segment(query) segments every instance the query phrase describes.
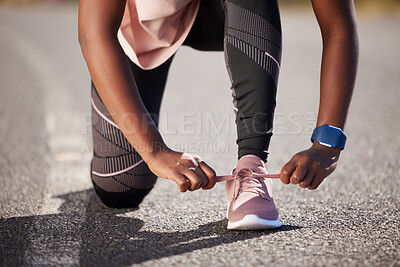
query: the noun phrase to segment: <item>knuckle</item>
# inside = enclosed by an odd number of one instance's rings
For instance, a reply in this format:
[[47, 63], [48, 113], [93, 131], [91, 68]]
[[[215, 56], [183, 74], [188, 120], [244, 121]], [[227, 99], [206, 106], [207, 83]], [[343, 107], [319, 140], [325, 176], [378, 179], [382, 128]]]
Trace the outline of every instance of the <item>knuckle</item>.
[[180, 186], [184, 186], [186, 183], [186, 181], [180, 179], [175, 182]]
[[192, 185], [194, 188], [198, 188], [199, 185], [201, 185], [201, 182], [198, 180], [194, 180], [192, 183]]
[[288, 175], [287, 171], [282, 169], [280, 176], [280, 177], [284, 179], [288, 177]]
[[287, 166], [285, 165], [282, 169], [281, 173], [281, 177], [285, 178], [289, 178], [289, 171]]
[[292, 177], [293, 180], [295, 181], [299, 181], [300, 179], [300, 177], [296, 174], [295, 173]]

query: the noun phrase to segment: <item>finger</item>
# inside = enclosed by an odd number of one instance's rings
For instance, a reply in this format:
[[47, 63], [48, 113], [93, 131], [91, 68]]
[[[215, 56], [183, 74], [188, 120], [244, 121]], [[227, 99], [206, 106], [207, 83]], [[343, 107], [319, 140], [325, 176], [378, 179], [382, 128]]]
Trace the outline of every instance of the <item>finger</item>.
[[202, 187], [202, 189], [206, 190], [210, 189], [214, 187], [216, 183], [216, 172], [207, 164], [203, 161], [199, 163], [200, 167], [205, 174], [207, 178], [208, 181], [207, 184]]
[[282, 168], [280, 174], [280, 178], [282, 182], [282, 183], [287, 184], [291, 183], [290, 182], [290, 178], [293, 172], [296, 168], [296, 164], [297, 165], [293, 160], [291, 160], [285, 164]]
[[323, 173], [321, 172], [314, 176], [313, 180], [312, 181], [308, 187], [308, 189], [313, 190], [317, 189], [322, 182], [324, 178]]
[[180, 191], [181, 192], [186, 192], [188, 189], [189, 185], [187, 180], [185, 176], [180, 174], [176, 174], [173, 179], [176, 183], [177, 184]]
[[182, 172], [186, 177], [189, 181], [190, 183], [189, 187], [189, 191], [194, 191], [200, 188], [202, 181], [201, 183], [201, 178], [199, 178], [193, 170], [191, 170], [187, 169], [186, 171]]
[[201, 185], [200, 183], [199, 188], [201, 188], [205, 186], [206, 184], [207, 186], [208, 180], [206, 174], [204, 173], [202, 169], [199, 166], [195, 168], [194, 171], [198, 178], [199, 177], [201, 181]]
[[293, 173], [291, 177], [290, 178], [290, 182], [293, 184], [299, 184], [303, 179], [308, 169], [307, 165], [303, 164], [299, 164], [296, 169]]
[[307, 188], [310, 184], [312, 181], [314, 177], [315, 172], [311, 169], [308, 169], [308, 170], [304, 178], [300, 183], [299, 186], [303, 188]]

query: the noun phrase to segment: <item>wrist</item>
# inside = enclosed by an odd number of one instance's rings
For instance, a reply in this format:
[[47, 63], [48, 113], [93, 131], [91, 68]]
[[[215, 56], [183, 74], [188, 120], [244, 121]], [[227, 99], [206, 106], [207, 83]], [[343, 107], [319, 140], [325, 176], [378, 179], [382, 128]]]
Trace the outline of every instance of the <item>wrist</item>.
[[342, 129], [331, 125], [325, 124], [314, 129], [313, 133], [311, 137], [311, 142], [319, 141], [318, 142], [319, 144], [327, 147], [334, 148], [339, 148], [343, 150], [345, 146], [347, 138]]
[[325, 151], [336, 154], [340, 154], [341, 150], [341, 148], [339, 147], [330, 147], [323, 145], [322, 145], [316, 140], [314, 140], [311, 147], [312, 149]]
[[173, 151], [163, 142], [154, 142], [152, 145], [140, 153], [141, 156], [146, 163], [150, 166], [150, 165], [155, 159], [161, 155]]

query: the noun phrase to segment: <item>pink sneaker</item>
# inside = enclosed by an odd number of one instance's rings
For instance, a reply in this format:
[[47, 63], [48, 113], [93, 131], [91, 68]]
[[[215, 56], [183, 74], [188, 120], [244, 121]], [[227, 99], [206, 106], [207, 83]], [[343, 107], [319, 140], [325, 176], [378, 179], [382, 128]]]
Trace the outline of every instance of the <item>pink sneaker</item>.
[[228, 223], [228, 229], [242, 230], [271, 229], [280, 227], [281, 223], [278, 217], [278, 213], [272, 197], [272, 180], [259, 177], [267, 173], [264, 162], [258, 157], [254, 155], [246, 155], [241, 157], [236, 168], [231, 172], [235, 178], [226, 182], [226, 191], [229, 203], [227, 211]]

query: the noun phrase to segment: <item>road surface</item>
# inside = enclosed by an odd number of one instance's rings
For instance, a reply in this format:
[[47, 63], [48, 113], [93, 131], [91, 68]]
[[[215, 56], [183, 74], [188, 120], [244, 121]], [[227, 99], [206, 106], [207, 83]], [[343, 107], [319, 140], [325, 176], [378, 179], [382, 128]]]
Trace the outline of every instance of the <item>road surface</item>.
[[[137, 210], [115, 210], [104, 207], [94, 193], [89, 176], [89, 164], [92, 151], [90, 125], [90, 79], [77, 42], [77, 6], [72, 5], [59, 7], [0, 8], [0, 252], [0, 266], [29, 265], [114, 266], [139, 264], [145, 266], [259, 266], [345, 265], [350, 266], [400, 266], [399, 230], [400, 184], [400, 51], [400, 18], [393, 16], [359, 17], [361, 52], [359, 76], [346, 129], [348, 144], [340, 159], [338, 169], [315, 192], [275, 182], [274, 195], [283, 224], [282, 228], [272, 231], [235, 232], [226, 230], [227, 221], [225, 217], [226, 202], [223, 184], [210, 191], [179, 194], [174, 182], [159, 180], [155, 188]], [[205, 53], [182, 47], [174, 59], [162, 107], [160, 128], [168, 144], [176, 149], [199, 154], [220, 174], [227, 174], [235, 164], [236, 148], [231, 96], [222, 53]], [[310, 146], [309, 138], [315, 122], [318, 103], [318, 78], [321, 46], [318, 27], [312, 13], [283, 10], [284, 52], [279, 86], [274, 135], [270, 149], [269, 170], [276, 173], [294, 153]]]

